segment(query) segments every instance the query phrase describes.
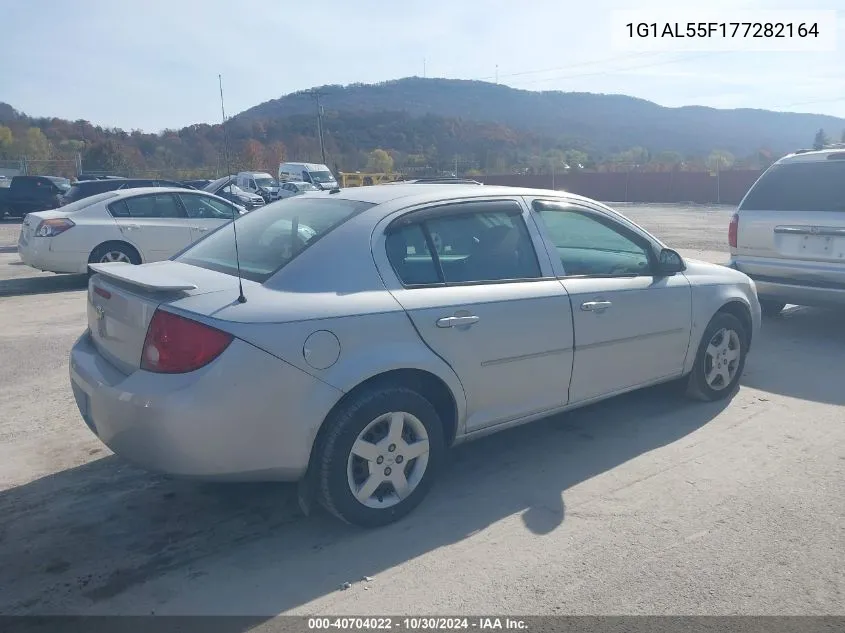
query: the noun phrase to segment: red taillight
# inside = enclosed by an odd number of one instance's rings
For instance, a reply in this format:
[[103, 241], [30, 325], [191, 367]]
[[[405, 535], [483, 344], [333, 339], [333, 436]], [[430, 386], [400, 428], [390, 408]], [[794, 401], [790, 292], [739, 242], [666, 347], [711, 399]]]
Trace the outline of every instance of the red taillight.
[[739, 221], [739, 215], [735, 213], [732, 217], [729, 226], [728, 238], [729, 242], [729, 246], [732, 248], [737, 248], [738, 225]]
[[203, 367], [219, 356], [234, 339], [231, 335], [198, 322], [158, 309], [154, 314], [149, 326], [142, 351], [141, 369], [158, 373], [186, 373]]

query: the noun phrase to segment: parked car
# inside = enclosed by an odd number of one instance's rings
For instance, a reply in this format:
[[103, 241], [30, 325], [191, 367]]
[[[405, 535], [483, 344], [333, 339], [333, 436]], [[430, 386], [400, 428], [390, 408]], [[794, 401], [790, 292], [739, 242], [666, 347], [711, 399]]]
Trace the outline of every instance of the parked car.
[[279, 182], [268, 173], [260, 172], [239, 172], [237, 176], [235, 184], [241, 189], [250, 193], [258, 195], [267, 203], [279, 199]]
[[56, 208], [60, 203], [60, 196], [66, 193], [70, 188], [70, 181], [65, 178], [46, 176], [14, 176], [11, 180], [9, 187], [0, 188], [0, 219], [5, 214], [14, 217], [22, 217], [30, 212]]
[[729, 238], [731, 253], [730, 265], [750, 276], [755, 281], [764, 314], [773, 315], [780, 313], [787, 303], [812, 306], [845, 305], [845, 151], [838, 149], [796, 153], [782, 158], [765, 171], [744, 197], [730, 223]]
[[338, 187], [337, 179], [326, 165], [322, 164], [299, 162], [286, 162], [279, 165], [278, 178], [280, 182], [287, 181], [301, 181], [310, 183], [321, 189], [330, 190]]
[[28, 214], [23, 221], [18, 242], [18, 253], [24, 263], [36, 269], [60, 273], [86, 273], [91, 262], [121, 262], [136, 264], [167, 259], [218, 227], [229, 222], [243, 211], [227, 201], [206, 193], [178, 188], [148, 187], [101, 193], [72, 203], [55, 210]]
[[136, 267], [119, 264], [93, 264], [88, 296], [88, 330], [72, 347], [69, 376], [79, 410], [91, 430], [116, 453], [152, 471], [199, 478], [300, 480], [303, 500], [315, 494], [325, 508], [345, 521], [366, 526], [384, 525], [410, 512], [430, 490], [448, 446], [639, 388], [676, 379], [698, 400], [724, 399], [734, 391], [760, 324], [760, 309], [753, 282], [738, 270], [683, 258], [640, 227], [598, 202], [560, 192], [500, 186], [355, 187], [334, 193], [294, 196], [237, 218], [237, 252], [232, 231], [220, 229], [168, 261]]
[[453, 177], [434, 177], [430, 178], [422, 178], [406, 180], [399, 180], [383, 184], [448, 184], [463, 184], [482, 185], [483, 183], [470, 179], [465, 179]]
[[194, 189], [200, 190], [204, 189], [204, 188], [213, 181], [210, 179], [198, 179], [196, 180], [190, 180], [182, 181], [181, 184]]
[[78, 181], [65, 193], [60, 197], [60, 204], [65, 205], [104, 192], [135, 188], [152, 187], [174, 187], [182, 189], [191, 189], [191, 187], [173, 181], [150, 179], [135, 179], [112, 177], [105, 177], [97, 180], [85, 181]]
[[216, 180], [208, 184], [203, 190], [228, 200], [250, 211], [265, 204], [264, 199], [257, 194], [251, 193], [242, 189], [235, 184], [236, 176], [228, 176]]
[[280, 188], [280, 197], [285, 198], [308, 192], [316, 191], [320, 191], [320, 189], [312, 184], [301, 181], [290, 181], [282, 184]]

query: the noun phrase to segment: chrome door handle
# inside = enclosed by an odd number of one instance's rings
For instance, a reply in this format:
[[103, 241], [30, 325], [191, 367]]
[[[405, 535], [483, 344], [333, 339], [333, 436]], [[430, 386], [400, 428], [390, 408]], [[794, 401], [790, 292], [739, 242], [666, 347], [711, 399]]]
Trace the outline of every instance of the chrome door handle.
[[123, 225], [123, 228], [130, 231], [133, 230], [137, 230], [141, 228], [140, 225], [134, 224], [130, 224], [128, 225]]
[[192, 228], [201, 232], [206, 232], [210, 229], [208, 227], [204, 227], [194, 226], [196, 227], [192, 227]]
[[439, 328], [446, 328], [471, 325], [481, 320], [478, 316], [451, 316], [449, 317], [445, 317], [438, 319], [436, 323]]
[[581, 303], [581, 310], [586, 311], [601, 311], [606, 309], [612, 306], [612, 302], [608, 301], [592, 301], [588, 302]]

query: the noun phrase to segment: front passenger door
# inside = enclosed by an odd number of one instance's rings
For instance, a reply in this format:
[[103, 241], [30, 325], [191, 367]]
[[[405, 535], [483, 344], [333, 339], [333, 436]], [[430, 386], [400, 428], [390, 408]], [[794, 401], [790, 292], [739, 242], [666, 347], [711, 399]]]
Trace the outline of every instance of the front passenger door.
[[190, 221], [191, 238], [192, 242], [196, 241], [230, 221], [239, 214], [236, 210], [215, 199], [195, 193], [179, 193], [179, 197], [191, 222]]
[[580, 205], [534, 201], [535, 214], [559, 263], [558, 274], [571, 299], [574, 324], [575, 348], [570, 395], [570, 403], [587, 401], [627, 390], [681, 374], [689, 345], [691, 329], [691, 291], [685, 275], [655, 276], [656, 257], [650, 241], [609, 214]]

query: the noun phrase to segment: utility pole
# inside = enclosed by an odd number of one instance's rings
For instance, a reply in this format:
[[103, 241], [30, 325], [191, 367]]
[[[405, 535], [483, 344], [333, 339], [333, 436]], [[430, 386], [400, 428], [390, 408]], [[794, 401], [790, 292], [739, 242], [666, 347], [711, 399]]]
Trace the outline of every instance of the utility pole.
[[456, 153], [454, 159], [455, 164], [455, 168], [454, 170], [455, 176], [457, 179], [458, 175], [458, 156]]
[[426, 58], [424, 58], [423, 61], [423, 78], [426, 78]]
[[323, 131], [323, 124], [322, 120], [323, 116], [323, 109], [320, 103], [320, 93], [316, 90], [312, 90], [312, 94], [315, 98], [317, 109], [317, 128], [321, 154], [323, 164], [326, 164], [326, 159], [324, 142]]
[[498, 64], [496, 64], [495, 69], [495, 83], [497, 84], [499, 83], [498, 76], [499, 76], [498, 71]]

